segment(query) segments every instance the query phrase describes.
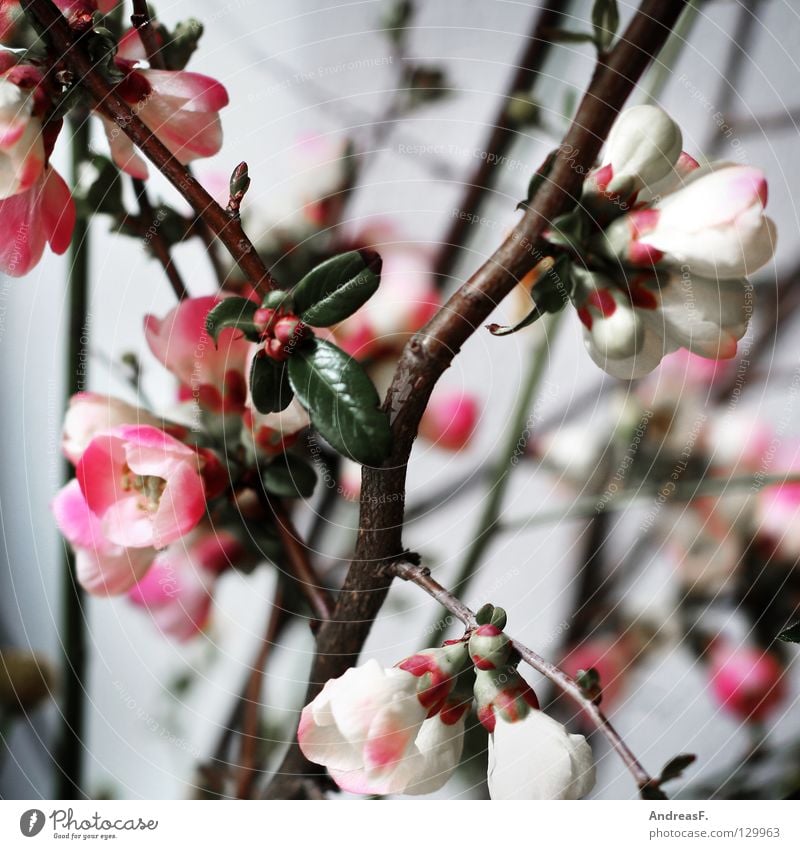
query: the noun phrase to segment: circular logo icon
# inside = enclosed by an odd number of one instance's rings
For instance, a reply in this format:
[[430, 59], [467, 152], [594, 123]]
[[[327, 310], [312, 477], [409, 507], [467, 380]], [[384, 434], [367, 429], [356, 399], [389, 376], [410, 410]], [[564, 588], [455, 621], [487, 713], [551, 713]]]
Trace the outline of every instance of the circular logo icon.
[[20, 829], [22, 834], [28, 837], [32, 837], [38, 835], [42, 830], [45, 824], [45, 815], [40, 809], [31, 809], [24, 812], [20, 818]]

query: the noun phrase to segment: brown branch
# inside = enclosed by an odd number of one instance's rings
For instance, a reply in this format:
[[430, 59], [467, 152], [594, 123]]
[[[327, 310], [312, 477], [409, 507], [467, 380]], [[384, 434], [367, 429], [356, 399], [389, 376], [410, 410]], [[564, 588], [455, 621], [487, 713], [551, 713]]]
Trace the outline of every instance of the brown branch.
[[266, 665], [286, 620], [285, 612], [282, 606], [282, 588], [279, 580], [261, 646], [252, 667], [241, 702], [243, 718], [242, 725], [242, 737], [236, 795], [238, 799], [247, 799], [252, 797], [253, 786], [258, 774], [257, 768], [259, 731], [259, 709], [261, 705], [261, 694]]
[[85, 39], [92, 34], [73, 32], [67, 21], [51, 0], [21, 0], [23, 9], [47, 36], [59, 59], [74, 75], [76, 81], [91, 97], [97, 110], [117, 125], [164, 175], [187, 201], [198, 216], [224, 245], [255, 287], [262, 291], [278, 285], [266, 268], [243, 229], [239, 220], [230, 217], [142, 121], [92, 62], [87, 53]]
[[[406, 468], [420, 420], [436, 382], [471, 335], [541, 257], [535, 246], [546, 226], [579, 197], [584, 176], [594, 164], [614, 120], [652, 58], [663, 45], [684, 6], [684, 1], [644, 0], [614, 49], [598, 65], [571, 127], [559, 149], [551, 171], [519, 223], [490, 259], [454, 294], [429, 324], [413, 337], [404, 350], [384, 405], [391, 415], [393, 442], [391, 455], [381, 468], [365, 468], [363, 472], [359, 537], [355, 555], [331, 619], [321, 626], [306, 700], [312, 700], [326, 680], [342, 675], [356, 661], [393, 578], [383, 565], [401, 556]], [[292, 746], [267, 794], [276, 798], [296, 793], [303, 775], [320, 774], [320, 768], [307, 762], [297, 746]]]
[[[561, 21], [566, 3], [562, 0], [550, 3], [537, 12], [532, 30], [527, 39], [527, 46], [517, 62], [517, 68], [504, 95], [487, 140], [483, 146], [483, 155], [471, 175], [466, 179], [464, 196], [459, 203], [458, 209], [460, 213], [473, 213], [479, 208], [488, 187], [491, 183], [498, 163], [502, 160], [503, 155], [517, 137], [517, 129], [510, 111], [514, 96], [529, 92], [539, 73], [552, 42], [546, 39], [544, 31], [557, 29]], [[443, 239], [432, 270], [439, 286], [444, 286], [454, 266], [460, 250], [466, 240], [471, 221], [470, 215], [453, 215], [449, 227]]]
[[162, 266], [176, 296], [179, 301], [190, 296], [184, 282], [173, 261], [168, 243], [157, 230], [156, 217], [149, 198], [145, 182], [134, 178], [132, 184], [139, 203], [140, 213], [147, 227], [143, 235], [146, 242]]
[[165, 65], [159, 51], [158, 38], [152, 26], [147, 4], [147, 0], [132, 0], [133, 12], [130, 18], [132, 26], [136, 29], [144, 47], [150, 66], [156, 69], [164, 69]]
[[[595, 702], [585, 696], [577, 682], [562, 670], [517, 640], [512, 639], [511, 643], [524, 662], [541, 674], [577, 703], [618, 754], [635, 779], [640, 790], [652, 784], [653, 780]], [[475, 613], [434, 579], [427, 568], [407, 561], [398, 561], [387, 568], [391, 573], [404, 580], [416, 584], [469, 628], [477, 627]]]
[[322, 584], [311, 563], [308, 550], [294, 525], [284, 504], [278, 499], [268, 501], [275, 518], [275, 525], [283, 548], [288, 560], [292, 574], [299, 584], [315, 615], [322, 621], [329, 620], [335, 607], [335, 603], [328, 589]]

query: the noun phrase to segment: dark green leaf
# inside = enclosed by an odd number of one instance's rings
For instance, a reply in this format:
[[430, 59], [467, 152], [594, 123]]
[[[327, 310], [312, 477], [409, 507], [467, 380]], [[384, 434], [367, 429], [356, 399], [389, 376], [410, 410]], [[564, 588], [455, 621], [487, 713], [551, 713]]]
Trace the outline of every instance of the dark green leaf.
[[557, 151], [551, 151], [548, 155], [539, 169], [534, 174], [529, 183], [527, 193], [526, 199], [517, 205], [516, 209], [526, 208], [530, 205], [539, 189], [547, 178], [553, 166], [557, 155]]
[[361, 251], [353, 251], [336, 256], [317, 266], [304, 277], [292, 292], [296, 311], [303, 321], [310, 325], [320, 327], [333, 325], [345, 319], [365, 303], [378, 288], [382, 263], [380, 256], [374, 251], [365, 249]]
[[87, 206], [90, 213], [105, 213], [113, 215], [121, 215], [124, 211], [122, 199], [122, 185], [119, 171], [113, 163], [104, 156], [96, 155], [91, 158], [91, 163], [97, 171], [97, 176], [85, 192], [83, 199]]
[[665, 800], [668, 798], [664, 792], [658, 787], [657, 783], [649, 783], [640, 788], [640, 795], [643, 800]]
[[389, 454], [391, 439], [388, 418], [380, 408], [377, 391], [361, 365], [333, 344], [316, 339], [313, 344], [299, 351], [288, 360], [289, 381], [300, 402], [308, 411], [313, 424], [324, 438], [340, 453], [362, 464], [377, 465]]
[[475, 619], [478, 625], [483, 625], [490, 624], [495, 610], [494, 606], [490, 603], [486, 603], [478, 609], [475, 615]]
[[521, 320], [513, 326], [503, 326], [495, 324], [488, 325], [489, 331], [496, 336], [504, 336], [512, 334], [532, 324], [546, 314], [560, 311], [568, 301], [572, 288], [570, 270], [571, 266], [569, 258], [563, 254], [546, 273], [533, 287], [529, 293], [534, 305], [531, 311]]
[[594, 667], [587, 670], [578, 670], [575, 680], [585, 697], [599, 704], [601, 694], [600, 677], [598, 672]]
[[208, 312], [206, 319], [206, 329], [216, 343], [220, 332], [226, 328], [235, 328], [239, 330], [251, 341], [257, 341], [260, 337], [260, 332], [252, 320], [259, 305], [248, 299], [236, 297], [230, 297], [222, 300]]
[[160, 52], [164, 58], [166, 67], [171, 70], [183, 70], [187, 65], [191, 57], [197, 48], [204, 29], [202, 23], [196, 19], [192, 18], [177, 23], [172, 33], [162, 27], [158, 27], [162, 45]]
[[663, 783], [674, 779], [680, 777], [684, 770], [696, 761], [696, 755], [692, 754], [682, 754], [675, 757], [668, 762], [663, 769], [660, 777], [659, 782]]
[[263, 483], [268, 492], [280, 497], [310, 497], [313, 493], [317, 480], [317, 476], [313, 467], [300, 457], [290, 454], [283, 454], [275, 459], [265, 470], [262, 476]]
[[250, 389], [253, 403], [257, 410], [264, 414], [279, 412], [286, 408], [292, 400], [293, 394], [288, 378], [288, 371], [286, 362], [278, 362], [264, 355], [258, 355], [253, 358], [250, 375]]
[[611, 46], [619, 26], [619, 14], [616, 0], [595, 0], [592, 15], [592, 20], [594, 31], [594, 40], [599, 50], [606, 51]]
[[799, 621], [786, 629], [778, 635], [778, 639], [779, 639], [785, 642], [800, 643], [800, 621]]

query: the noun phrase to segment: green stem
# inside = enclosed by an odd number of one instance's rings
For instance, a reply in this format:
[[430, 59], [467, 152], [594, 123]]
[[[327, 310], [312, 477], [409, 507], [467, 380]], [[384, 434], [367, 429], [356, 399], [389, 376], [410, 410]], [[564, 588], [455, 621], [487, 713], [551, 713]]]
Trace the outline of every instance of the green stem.
[[[82, 590], [75, 580], [74, 557], [67, 547], [62, 566], [63, 594], [62, 629], [63, 669], [61, 728], [55, 756], [58, 770], [56, 797], [62, 799], [80, 798], [83, 794], [83, 738], [85, 711], [86, 633]], [[66, 349], [66, 397], [85, 389], [88, 359], [87, 340], [89, 329], [86, 324], [89, 298], [89, 221], [79, 213], [76, 222], [69, 255], [69, 312]], [[76, 115], [70, 122], [72, 155], [71, 172], [72, 185], [77, 182], [79, 169], [89, 149], [90, 127], [88, 114]], [[65, 479], [69, 480], [74, 472], [68, 463], [65, 468]]]
[[[515, 405], [502, 447], [499, 453], [490, 479], [489, 490], [473, 539], [461, 568], [454, 580], [453, 586], [463, 596], [493, 538], [501, 526], [498, 521], [512, 472], [516, 465], [513, 460], [524, 448], [525, 436], [531, 407], [550, 359], [550, 352], [565, 309], [558, 313], [543, 319], [544, 335], [531, 357], [526, 375]], [[439, 618], [429, 631], [432, 635], [432, 641], [436, 641], [445, 626], [445, 620]]]
[[643, 102], [650, 105], [656, 104], [660, 98], [667, 83], [671, 79], [673, 70], [682, 51], [687, 44], [693, 28], [697, 20], [701, 0], [688, 0], [675, 28], [660, 53], [656, 56], [649, 72], [642, 87], [645, 94]]

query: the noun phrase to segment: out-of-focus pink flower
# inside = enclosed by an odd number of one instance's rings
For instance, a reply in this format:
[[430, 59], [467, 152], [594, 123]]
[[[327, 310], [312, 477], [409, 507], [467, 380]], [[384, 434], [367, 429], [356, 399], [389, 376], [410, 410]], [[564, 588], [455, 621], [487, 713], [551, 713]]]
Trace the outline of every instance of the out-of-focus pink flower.
[[716, 279], [738, 278], [756, 271], [773, 257], [776, 245], [775, 224], [763, 214], [767, 199], [767, 182], [762, 172], [753, 167], [722, 164], [698, 169], [685, 181], [684, 187], [666, 196], [650, 208], [635, 210], [612, 224], [606, 232], [608, 243], [629, 262], [648, 266], [658, 261], [677, 269], [685, 268], [693, 274]]
[[69, 246], [75, 222], [75, 207], [67, 185], [56, 171], [48, 166], [41, 177], [31, 188], [0, 201], [0, 269], [10, 276], [17, 277], [28, 273], [40, 260], [47, 242], [55, 254], [63, 254]]
[[422, 251], [404, 246], [376, 245], [383, 260], [380, 287], [373, 297], [357, 312], [336, 327], [334, 331], [337, 343], [352, 356], [361, 360], [400, 350], [412, 333], [421, 328], [438, 310], [441, 300], [431, 274], [429, 257]]
[[604, 705], [611, 705], [618, 700], [624, 687], [625, 677], [632, 661], [630, 642], [623, 637], [613, 636], [600, 636], [590, 638], [571, 648], [560, 663], [560, 667], [574, 678], [580, 670], [596, 669], [599, 675]]
[[77, 464], [86, 448], [97, 434], [120, 425], [148, 425], [159, 427], [162, 423], [148, 412], [116, 398], [90, 392], [80, 392], [71, 397], [62, 430], [62, 449], [65, 455], [73, 464]]
[[303, 709], [298, 730], [298, 741], [301, 749], [309, 760], [326, 766], [331, 776], [342, 789], [355, 793], [384, 795], [399, 793], [415, 795], [433, 792], [443, 786], [457, 766], [463, 746], [465, 714], [452, 724], [445, 724], [439, 714], [426, 719], [428, 712], [417, 696], [417, 678], [409, 672], [396, 668], [384, 669], [373, 659], [361, 666], [349, 669], [343, 676], [328, 681], [319, 695]]
[[200, 472], [201, 460], [195, 451], [155, 427], [123, 425], [97, 435], [86, 448], [77, 466], [76, 475], [89, 508], [100, 520], [103, 533], [111, 542], [128, 547], [149, 547], [162, 548], [179, 539], [196, 526], [205, 513], [206, 493]]
[[234, 328], [225, 329], [219, 334], [216, 345], [205, 328], [206, 315], [220, 301], [216, 296], [184, 299], [162, 319], [147, 314], [144, 323], [145, 336], [151, 350], [161, 363], [191, 390], [192, 395], [199, 405], [215, 412], [234, 413], [244, 411], [247, 395], [246, 365], [252, 345]]
[[123, 593], [144, 577], [156, 554], [154, 548], [128, 548], [112, 543], [104, 536], [101, 521], [89, 508], [77, 480], [73, 480], [57, 494], [51, 505], [57, 525], [75, 551], [76, 575], [79, 583], [90, 593], [96, 595], [115, 595]]
[[68, 188], [60, 176], [46, 162], [59, 126], [56, 122], [44, 138], [41, 119], [46, 103], [39, 87], [42, 71], [30, 65], [18, 64], [15, 54], [0, 50], [0, 172], [0, 270], [11, 276], [22, 276], [32, 269], [41, 258], [46, 242], [58, 254], [63, 253], [69, 245], [75, 221], [75, 208]]
[[[222, 128], [218, 112], [230, 102], [225, 87], [213, 78], [193, 72], [133, 68], [133, 63], [140, 60], [140, 40], [138, 34], [128, 32], [121, 41], [121, 50], [117, 57], [118, 66], [126, 72], [126, 77], [117, 87], [117, 91], [131, 106], [142, 121], [183, 165], [196, 159], [212, 156], [222, 148]], [[128, 137], [113, 121], [102, 118], [114, 161], [118, 167], [135, 178], [146, 179], [148, 175], [147, 165]]]
[[784, 698], [786, 690], [783, 678], [784, 669], [775, 655], [750, 645], [736, 645], [730, 641], [718, 637], [710, 648], [710, 680], [712, 693], [720, 704], [740, 720], [755, 722], [762, 721]]
[[5, 199], [32, 188], [43, 174], [45, 163], [45, 152], [41, 120], [34, 112], [34, 94], [12, 81], [8, 76], [16, 69], [12, 68], [0, 80], [0, 198]]
[[243, 417], [245, 427], [249, 429], [258, 449], [271, 456], [282, 454], [295, 443], [300, 432], [309, 426], [310, 420], [307, 412], [295, 398], [286, 409], [278, 413], [262, 414], [249, 404]]
[[194, 531], [186, 538], [171, 545], [157, 555], [145, 577], [129, 590], [128, 597], [135, 605], [145, 608], [158, 628], [165, 634], [181, 641], [192, 638], [204, 629], [209, 619], [216, 580], [220, 573], [234, 564], [239, 564], [244, 554], [242, 544], [230, 533], [216, 530], [204, 525]]
[[475, 430], [480, 414], [479, 404], [475, 396], [461, 392], [445, 391], [435, 391], [426, 409], [420, 424], [419, 435], [436, 446], [447, 451], [459, 451], [467, 447]]
[[[756, 501], [755, 520], [755, 529], [758, 534], [769, 539], [781, 555], [792, 559], [800, 557], [800, 483], [785, 483], [766, 487], [760, 490]], [[778, 439], [774, 438], [762, 451], [760, 456], [761, 464], [770, 459], [770, 473], [797, 473], [800, 469], [800, 444], [793, 440], [780, 445]]]

